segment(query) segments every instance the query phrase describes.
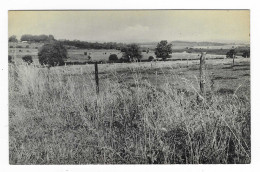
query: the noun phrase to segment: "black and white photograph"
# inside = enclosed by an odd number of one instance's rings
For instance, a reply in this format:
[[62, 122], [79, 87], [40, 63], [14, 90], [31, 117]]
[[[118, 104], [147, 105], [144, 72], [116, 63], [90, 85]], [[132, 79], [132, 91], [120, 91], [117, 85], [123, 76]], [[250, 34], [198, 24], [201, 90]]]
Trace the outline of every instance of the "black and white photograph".
[[25, 10], [16, 9], [8, 11], [8, 156], [10, 165], [47, 165], [142, 164], [251, 164], [251, 101], [250, 48], [250, 9], [221, 9], [187, 10], [165, 9], [77, 10]]

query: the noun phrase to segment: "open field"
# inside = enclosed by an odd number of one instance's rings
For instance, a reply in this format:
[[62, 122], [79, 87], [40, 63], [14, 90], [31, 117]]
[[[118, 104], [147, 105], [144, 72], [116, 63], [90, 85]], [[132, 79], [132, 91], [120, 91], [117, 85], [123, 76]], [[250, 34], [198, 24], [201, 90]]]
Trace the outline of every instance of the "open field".
[[[190, 60], [199, 59], [201, 51], [208, 51], [207, 58], [212, 59], [222, 59], [226, 57], [226, 53], [233, 45], [225, 45], [222, 50], [220, 47], [222, 46], [214, 46], [206, 47], [202, 47], [203, 49], [199, 47], [192, 49], [186, 49], [186, 47], [173, 46], [173, 52], [171, 56], [170, 60]], [[68, 57], [67, 62], [79, 62], [98, 61], [107, 62], [110, 55], [115, 53], [120, 59], [123, 54], [121, 51], [113, 49], [98, 49], [100, 50], [94, 49], [68, 49]], [[17, 43], [19, 44], [10, 43], [9, 48], [9, 55], [15, 57], [15, 61], [19, 64], [23, 64], [22, 57], [26, 55], [31, 55], [35, 64], [38, 65], [38, 49], [44, 44], [40, 43], [30, 43], [32, 44], [24, 43]], [[151, 50], [147, 53], [142, 51], [142, 60], [148, 60], [149, 56], [156, 57], [154, 51], [155, 50]], [[241, 57], [242, 53], [238, 53], [237, 57]], [[247, 48], [246, 47], [240, 48], [241, 50]], [[88, 59], [88, 56], [90, 56], [91, 60]], [[87, 51], [87, 55], [83, 54]], [[146, 44], [142, 46], [147, 46]], [[21, 48], [14, 48], [19, 47]]]
[[[78, 49], [74, 49], [76, 50], [69, 49], [68, 52], [68, 56], [69, 58], [65, 61], [72, 62], [81, 62], [96, 61], [100, 61], [107, 62], [109, 57], [111, 54], [115, 54], [120, 58], [122, 57], [123, 53], [118, 50], [103, 50], [105, 49], [97, 50], [89, 49], [91, 50]], [[26, 55], [31, 55], [35, 65], [39, 64], [38, 61], [38, 50], [36, 49], [16, 49], [16, 50], [13, 48], [9, 50], [9, 55], [10, 55], [16, 58], [14, 60], [19, 64], [23, 64], [22, 57]], [[185, 52], [176, 52], [171, 54], [171, 58], [168, 59], [172, 60], [190, 60], [199, 59], [200, 55], [200, 53], [188, 53], [184, 51]], [[142, 56], [142, 60], [148, 60], [149, 56], [151, 56], [156, 57], [153, 50], [148, 52], [150, 53], [142, 52], [143, 58]], [[208, 54], [206, 58], [215, 59], [221, 59], [225, 58], [225, 55]], [[84, 55], [84, 52], [87, 52], [88, 55]], [[88, 56], [90, 56], [91, 60], [88, 59]]]
[[137, 164], [151, 164], [163, 163], [167, 164], [230, 163], [251, 163], [250, 118], [250, 59], [238, 58], [235, 62], [235, 66], [231, 67], [232, 59], [215, 59], [207, 60], [206, 79], [206, 87], [207, 95], [204, 102], [198, 95], [199, 91], [199, 60], [187, 61], [148, 62], [115, 64], [99, 64], [99, 72], [100, 94], [96, 95], [94, 75], [94, 65], [61, 66], [48, 69], [22, 65], [9, 64], [9, 150], [10, 164]]

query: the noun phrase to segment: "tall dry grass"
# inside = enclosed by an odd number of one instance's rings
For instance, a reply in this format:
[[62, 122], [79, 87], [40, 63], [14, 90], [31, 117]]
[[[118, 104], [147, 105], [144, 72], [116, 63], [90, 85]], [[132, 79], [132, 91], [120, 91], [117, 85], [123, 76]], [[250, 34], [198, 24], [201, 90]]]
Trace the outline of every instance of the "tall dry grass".
[[[134, 81], [129, 81], [121, 76], [125, 75], [112, 69], [107, 71], [106, 75], [101, 76], [100, 94], [96, 96], [95, 84], [92, 68], [88, 67], [60, 67], [48, 69], [29, 66], [19, 66], [11, 65], [9, 69], [9, 150], [10, 164], [149, 164], [160, 164], [237, 163], [250, 163], [251, 156], [250, 149], [250, 101], [247, 95], [221, 95], [210, 90], [205, 102], [198, 100], [196, 83], [192, 83], [175, 74], [174, 68], [171, 75], [165, 75], [162, 67], [160, 75], [155, 75], [155, 80], [163, 77], [164, 83], [160, 87], [142, 77], [146, 74], [137, 66], [128, 68]], [[182, 89], [177, 88], [176, 83], [182, 84]], [[169, 81], [174, 78], [174, 83]]]

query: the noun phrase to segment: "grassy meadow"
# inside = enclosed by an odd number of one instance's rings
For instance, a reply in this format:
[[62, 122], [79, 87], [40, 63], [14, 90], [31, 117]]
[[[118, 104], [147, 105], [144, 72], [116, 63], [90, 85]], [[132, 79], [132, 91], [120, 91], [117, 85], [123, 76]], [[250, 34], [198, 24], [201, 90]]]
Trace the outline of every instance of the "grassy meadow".
[[61, 66], [48, 69], [39, 67], [14, 64], [9, 64], [9, 164], [198, 164], [235, 163], [242, 164], [251, 162], [250, 113], [250, 59], [238, 58], [232, 68], [232, 59], [206, 60], [206, 98], [199, 97], [199, 60], [190, 61], [146, 62], [126, 64], [98, 64], [99, 72], [100, 94], [96, 94], [94, 74], [94, 65]]

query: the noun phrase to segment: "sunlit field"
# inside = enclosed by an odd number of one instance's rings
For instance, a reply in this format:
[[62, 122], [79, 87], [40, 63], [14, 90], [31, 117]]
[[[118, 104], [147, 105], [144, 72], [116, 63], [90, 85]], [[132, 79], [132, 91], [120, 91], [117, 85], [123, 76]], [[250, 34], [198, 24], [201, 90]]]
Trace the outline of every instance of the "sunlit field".
[[99, 64], [99, 77], [100, 91], [97, 95], [94, 74], [94, 64], [54, 67], [49, 69], [32, 65], [18, 64], [9, 64], [9, 152], [10, 164], [198, 164], [235, 163], [242, 164], [251, 162], [250, 121], [250, 58], [239, 58], [234, 61], [236, 66], [232, 67], [232, 59], [211, 59], [207, 54], [206, 69], [206, 97], [200, 96], [199, 83], [199, 60], [188, 61], [187, 59], [180, 61], [103, 64]]

